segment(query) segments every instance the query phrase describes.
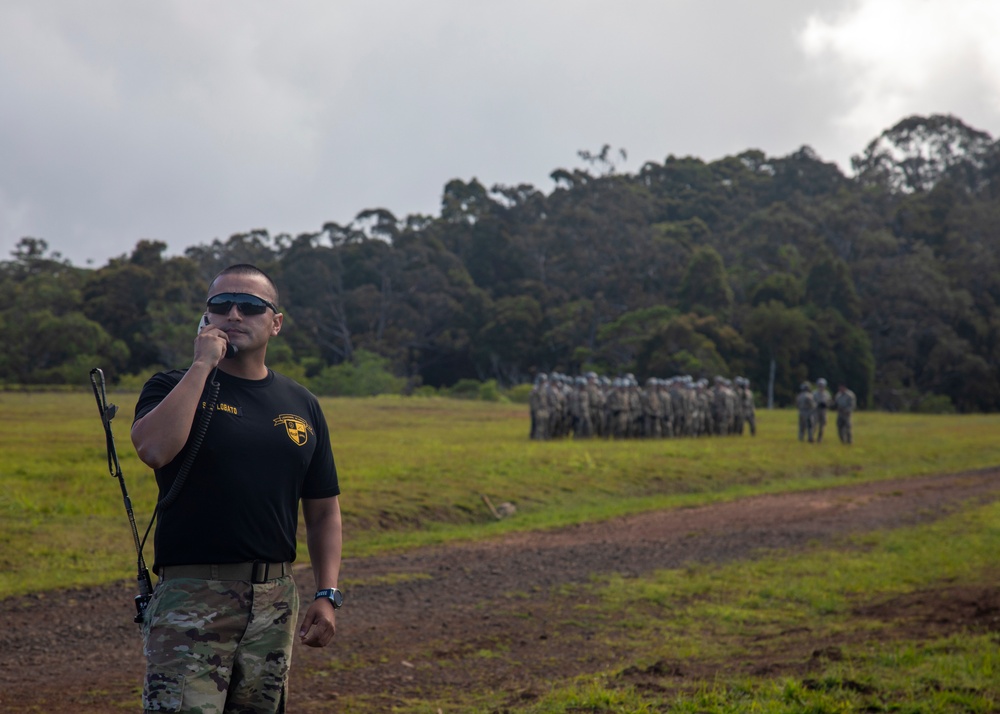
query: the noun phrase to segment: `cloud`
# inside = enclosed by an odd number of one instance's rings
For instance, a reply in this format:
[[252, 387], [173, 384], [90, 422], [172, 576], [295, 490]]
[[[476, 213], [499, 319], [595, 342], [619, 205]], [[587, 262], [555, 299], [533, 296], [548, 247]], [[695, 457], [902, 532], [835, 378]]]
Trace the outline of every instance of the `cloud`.
[[812, 13], [799, 36], [799, 44], [808, 59], [820, 63], [829, 61], [846, 86], [846, 103], [834, 119], [842, 131], [859, 139], [872, 138], [900, 118], [914, 114], [951, 113], [972, 124], [997, 125], [1000, 109], [1000, 5], [992, 0], [859, 0], [833, 17]]
[[175, 251], [254, 228], [291, 233], [318, 229], [325, 221], [347, 222], [362, 209], [384, 207], [397, 214], [437, 213], [442, 189], [449, 180], [478, 178], [484, 185], [530, 183], [548, 191], [551, 170], [578, 166], [578, 150], [627, 149], [626, 172], [673, 154], [712, 160], [753, 148], [781, 156], [807, 144], [845, 169], [850, 155], [908, 113], [949, 112], [976, 126], [998, 126], [997, 13], [985, 1], [775, 0], [718, 5], [687, 0], [508, 0], [502, 4], [447, 0], [365, 0], [211, 3], [193, 0], [141, 4], [124, 0], [4, 0], [0, 5], [0, 218], [0, 261], [21, 236], [35, 235], [77, 262], [128, 253], [139, 239], [163, 240]]

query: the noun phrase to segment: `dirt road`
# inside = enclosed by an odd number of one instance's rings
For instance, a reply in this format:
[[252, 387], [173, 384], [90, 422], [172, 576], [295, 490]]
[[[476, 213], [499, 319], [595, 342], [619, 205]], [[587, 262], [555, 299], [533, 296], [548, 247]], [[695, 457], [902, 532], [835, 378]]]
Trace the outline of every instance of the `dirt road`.
[[[633, 576], [695, 562], [722, 562], [752, 558], [763, 549], [793, 549], [809, 543], [831, 543], [844, 536], [880, 528], [893, 528], [937, 519], [968, 504], [1000, 498], [1000, 470], [966, 474], [923, 477], [794, 494], [756, 497], [725, 504], [647, 514], [549, 532], [516, 534], [480, 544], [426, 549], [404, 555], [344, 560], [347, 602], [339, 617], [336, 643], [325, 650], [298, 649], [294, 656], [290, 703], [291, 712], [334, 711], [337, 698], [349, 694], [375, 695], [387, 708], [402, 698], [443, 695], [448, 691], [490, 687], [510, 692], [513, 699], [533, 699], [553, 679], [630, 663], [627, 651], [615, 651], [589, 638], [588, 624], [575, 614], [578, 603], [557, 594], [558, 585], [585, 583], [591, 576], [612, 573]], [[134, 583], [125, 581], [116, 586], [33, 595], [0, 601], [0, 712], [105, 712], [117, 710], [113, 702], [137, 702], [143, 670], [138, 628], [132, 621]], [[995, 586], [966, 591], [956, 590], [900, 600], [878, 616], [889, 618], [899, 614], [926, 633], [930, 624], [920, 619], [934, 612], [933, 628], [977, 626], [1000, 630], [1000, 593]], [[312, 596], [312, 574], [304, 567], [295, 574], [303, 596]], [[485, 658], [480, 651], [502, 648], [509, 656]], [[621, 675], [640, 679], [650, 673], [631, 669]], [[352, 665], [341, 672], [329, 668], [337, 660]]]

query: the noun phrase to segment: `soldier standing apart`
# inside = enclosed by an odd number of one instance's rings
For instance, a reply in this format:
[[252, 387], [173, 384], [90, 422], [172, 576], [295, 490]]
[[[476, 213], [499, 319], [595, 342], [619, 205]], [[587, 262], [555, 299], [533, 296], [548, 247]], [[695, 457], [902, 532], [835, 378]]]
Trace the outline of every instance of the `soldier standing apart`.
[[816, 382], [817, 388], [813, 393], [813, 397], [815, 402], [814, 423], [813, 425], [815, 430], [817, 443], [821, 442], [823, 437], [825, 426], [827, 422], [827, 409], [833, 406], [833, 401], [832, 396], [827, 388], [827, 380], [821, 377]]
[[[283, 713], [300, 598], [292, 574], [300, 502], [316, 590], [297, 633], [302, 644], [319, 648], [331, 643], [342, 596], [337, 587], [341, 558], [342, 536], [338, 481], [327, 424], [317, 399], [302, 386], [265, 366], [267, 342], [281, 331], [284, 316], [277, 310], [278, 292], [270, 277], [250, 264], [227, 267], [210, 283], [203, 328], [195, 338], [192, 363], [188, 369], [157, 373], [147, 381], [138, 400], [130, 436], [140, 459], [154, 470], [160, 496], [153, 568], [159, 578], [142, 623], [146, 672], [142, 698], [145, 711]], [[217, 384], [217, 405], [204, 431], [198, 425]], [[189, 470], [189, 477], [177, 491], [172, 485]], [[228, 344], [239, 351], [225, 359]]]
[[838, 434], [842, 443], [847, 444], [852, 444], [853, 439], [852, 430], [852, 414], [856, 406], [856, 395], [845, 384], [840, 384], [838, 388], [838, 392], [834, 400], [834, 404], [837, 410], [837, 424]]
[[[751, 436], [755, 436], [756, 430], [754, 397], [753, 392], [750, 386], [750, 382], [748, 378], [742, 377], [741, 380], [740, 396], [742, 401], [744, 422], [749, 425]], [[739, 432], [742, 436], [742, 427]]]
[[815, 402], [808, 383], [805, 382], [800, 385], [800, 391], [797, 397], [796, 402], [798, 410], [798, 438], [801, 442], [807, 437], [809, 442], [813, 443], [813, 427], [812, 418], [815, 407]]

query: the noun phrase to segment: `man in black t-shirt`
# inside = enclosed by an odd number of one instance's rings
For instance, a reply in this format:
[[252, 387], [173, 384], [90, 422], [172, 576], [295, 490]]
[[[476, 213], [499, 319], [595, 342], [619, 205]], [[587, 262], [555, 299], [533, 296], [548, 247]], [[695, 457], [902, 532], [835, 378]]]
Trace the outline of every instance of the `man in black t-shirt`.
[[343, 603], [338, 584], [342, 545], [339, 485], [326, 421], [316, 398], [299, 384], [265, 367], [267, 341], [281, 330], [283, 315], [277, 311], [278, 292], [270, 278], [256, 267], [246, 264], [227, 267], [211, 283], [204, 327], [195, 339], [194, 360], [188, 369], [155, 374], [142, 389], [131, 436], [141, 460], [154, 469], [160, 491], [154, 565], [159, 580], [143, 621], [144, 649], [148, 666], [142, 700], [146, 710], [283, 712], [299, 599], [291, 573], [300, 501], [317, 592], [298, 630], [303, 645], [325, 647], [335, 635], [335, 611]]

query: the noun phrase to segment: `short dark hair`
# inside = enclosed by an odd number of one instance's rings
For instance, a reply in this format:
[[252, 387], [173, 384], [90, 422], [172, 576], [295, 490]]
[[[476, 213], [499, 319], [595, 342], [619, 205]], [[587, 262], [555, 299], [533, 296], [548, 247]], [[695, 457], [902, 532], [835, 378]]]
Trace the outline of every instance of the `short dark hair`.
[[228, 266], [217, 274], [210, 283], [209, 290], [221, 276], [231, 274], [263, 277], [268, 283], [274, 293], [274, 298], [275, 305], [279, 303], [278, 296], [279, 298], [278, 290], [272, 278], [265, 272], [259, 268], [251, 264], [245, 263], [241, 263]]

